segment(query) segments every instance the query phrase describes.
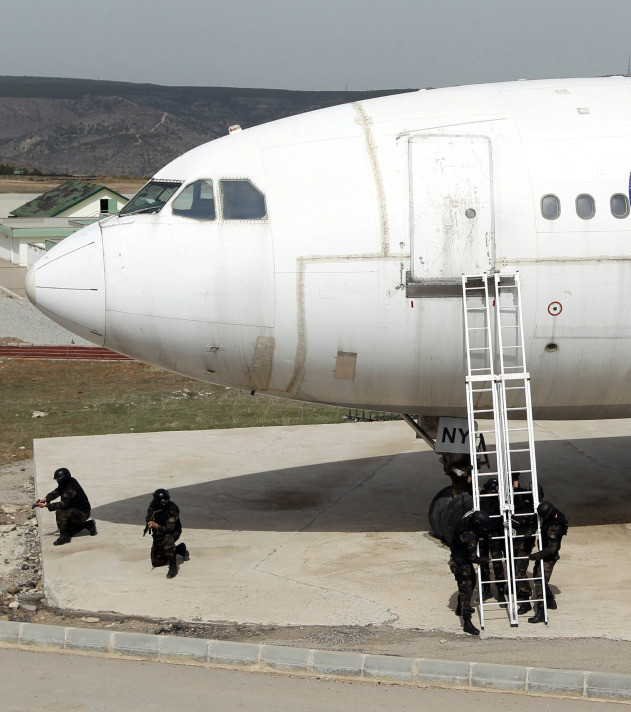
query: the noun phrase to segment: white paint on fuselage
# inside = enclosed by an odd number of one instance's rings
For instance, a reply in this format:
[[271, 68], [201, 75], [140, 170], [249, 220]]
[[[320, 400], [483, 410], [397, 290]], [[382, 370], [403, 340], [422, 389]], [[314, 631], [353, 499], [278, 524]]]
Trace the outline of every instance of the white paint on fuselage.
[[[628, 194], [631, 139], [631, 79], [615, 78], [525, 82], [422, 91], [321, 110], [237, 132], [188, 152], [157, 173], [156, 179], [188, 182], [205, 179], [247, 178], [266, 195], [268, 216], [263, 220], [202, 222], [173, 215], [168, 203], [159, 214], [109, 218], [101, 223], [105, 284], [105, 346], [198, 379], [312, 401], [427, 414], [461, 415], [465, 407], [461, 298], [408, 297], [406, 272], [427, 277], [459, 279], [463, 263], [462, 240], [469, 234], [471, 259], [491, 268], [521, 273], [525, 334], [535, 417], [619, 417], [631, 415], [631, 380], [627, 376], [631, 354], [631, 219], [613, 217], [608, 204], [613, 193]], [[444, 213], [434, 215], [433, 232], [448, 241], [444, 255], [435, 241], [430, 254], [422, 229], [412, 229], [425, 190], [440, 206], [440, 182], [411, 174], [410, 146], [425, 146], [427, 138], [467, 146], [469, 136], [488, 140], [489, 170], [486, 176], [483, 157], [461, 165], [473, 165], [480, 188], [445, 197]], [[574, 199], [583, 192], [594, 196], [597, 214], [589, 221], [577, 217]], [[541, 217], [540, 200], [549, 193], [561, 200], [561, 215], [554, 222]], [[357, 355], [352, 378], [335, 378], [338, 352]], [[66, 241], [35, 265], [38, 306], [45, 310], [38, 276]], [[462, 216], [465, 200], [476, 205], [475, 225]], [[550, 316], [547, 306], [555, 300], [563, 304], [561, 315]], [[457, 157], [444, 156], [453, 171], [459, 165]], [[544, 348], [553, 341], [559, 348], [553, 353]]]

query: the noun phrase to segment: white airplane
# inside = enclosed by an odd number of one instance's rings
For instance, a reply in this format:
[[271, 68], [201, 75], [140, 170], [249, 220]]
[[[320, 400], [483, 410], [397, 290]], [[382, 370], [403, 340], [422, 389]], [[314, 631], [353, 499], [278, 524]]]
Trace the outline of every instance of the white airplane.
[[293, 399], [377, 410], [445, 416], [465, 415], [461, 274], [498, 271], [520, 273], [528, 370], [532, 377], [533, 417], [551, 419], [631, 417], [631, 221], [629, 202], [631, 159], [631, 78], [605, 78], [527, 81], [420, 91], [329, 108], [230, 133], [182, 155], [157, 173], [118, 215], [87, 226], [51, 249], [28, 273], [26, 287], [30, 301], [54, 321], [96, 344], [196, 379]]

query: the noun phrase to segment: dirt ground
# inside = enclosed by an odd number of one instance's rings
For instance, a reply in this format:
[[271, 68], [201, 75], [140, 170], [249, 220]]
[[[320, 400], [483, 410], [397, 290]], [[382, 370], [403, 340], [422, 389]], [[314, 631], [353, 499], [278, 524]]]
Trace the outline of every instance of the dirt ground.
[[503, 663], [567, 669], [591, 670], [628, 673], [631, 668], [631, 642], [601, 638], [567, 639], [518, 639], [486, 638], [482, 640], [464, 635], [456, 635], [434, 630], [407, 629], [403, 630], [387, 627], [259, 626], [220, 621], [211, 624], [189, 623], [185, 621], [127, 617], [122, 615], [56, 609], [49, 607], [44, 599], [42, 573], [37, 525], [31, 506], [34, 500], [33, 465], [32, 459], [0, 465], [0, 612], [0, 619], [79, 627], [86, 627], [250, 642], [288, 645], [320, 649], [343, 650], [454, 660]]
[[[72, 180], [72, 177], [0, 176], [0, 193], [38, 193], [47, 191], [59, 185], [67, 180]], [[101, 176], [93, 178], [94, 182], [108, 187], [120, 193], [135, 193], [143, 186], [146, 181], [142, 179], [111, 177], [112, 176]]]

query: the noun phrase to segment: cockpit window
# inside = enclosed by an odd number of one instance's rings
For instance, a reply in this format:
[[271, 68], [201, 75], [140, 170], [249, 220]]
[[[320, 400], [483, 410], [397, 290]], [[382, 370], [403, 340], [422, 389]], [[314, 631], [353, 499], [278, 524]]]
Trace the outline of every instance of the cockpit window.
[[172, 204], [172, 211], [174, 215], [200, 220], [214, 220], [216, 216], [213, 189], [213, 185], [211, 180], [198, 180], [185, 187], [179, 195], [174, 200]]
[[126, 215], [138, 213], [158, 213], [165, 204], [182, 184], [181, 182], [165, 181], [150, 181], [133, 197], [121, 211], [119, 215]]
[[256, 220], [265, 218], [267, 215], [265, 195], [248, 180], [244, 179], [226, 179], [221, 181], [221, 191], [222, 215], [225, 220]]

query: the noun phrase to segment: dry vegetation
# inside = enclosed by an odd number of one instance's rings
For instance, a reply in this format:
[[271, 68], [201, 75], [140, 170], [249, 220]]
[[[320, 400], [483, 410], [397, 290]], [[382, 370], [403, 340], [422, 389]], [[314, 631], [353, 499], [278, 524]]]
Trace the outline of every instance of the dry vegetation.
[[[53, 176], [38, 177], [32, 176], [0, 176], [0, 193], [41, 193], [54, 188], [73, 177]], [[99, 185], [103, 185], [122, 194], [135, 194], [146, 182], [142, 179], [120, 176], [112, 176], [100, 175], [90, 179]]]
[[0, 391], [2, 395], [0, 462], [14, 461], [31, 457], [33, 438], [57, 437], [128, 432], [146, 432], [343, 422], [348, 411], [344, 409], [297, 402], [220, 387], [192, 380], [137, 362], [102, 362], [35, 360], [7, 360], [0, 361]]

